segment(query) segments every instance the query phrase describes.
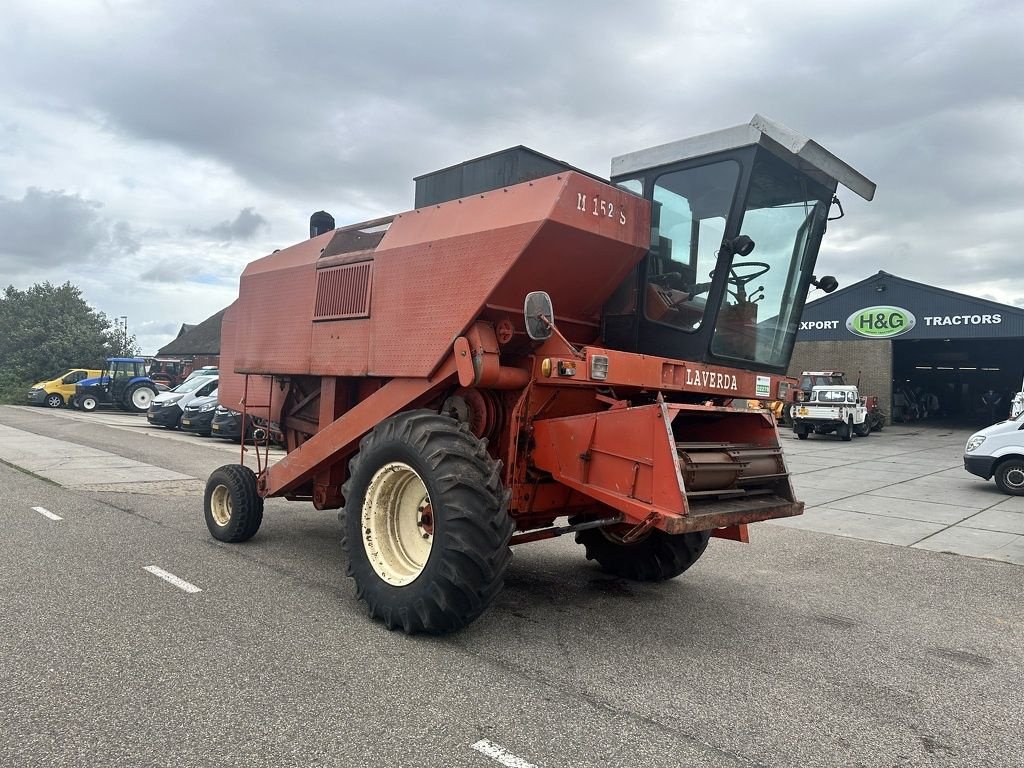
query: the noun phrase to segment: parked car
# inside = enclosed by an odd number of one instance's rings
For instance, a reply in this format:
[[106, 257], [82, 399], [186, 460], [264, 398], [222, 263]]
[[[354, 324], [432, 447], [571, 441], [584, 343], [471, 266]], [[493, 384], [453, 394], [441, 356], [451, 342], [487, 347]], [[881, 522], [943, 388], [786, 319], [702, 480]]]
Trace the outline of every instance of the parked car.
[[204, 366], [189, 373], [185, 380], [187, 381], [198, 376], [215, 376], [219, 375], [219, 370], [217, 366]]
[[997, 487], [1006, 494], [1024, 497], [1024, 412], [1011, 419], [994, 424], [973, 434], [966, 443], [963, 459], [965, 470], [986, 480], [994, 477]]
[[210, 436], [212, 429], [212, 421], [218, 405], [218, 392], [216, 388], [210, 395], [203, 397], [195, 397], [184, 407], [180, 422], [180, 428], [184, 431], [191, 432], [206, 436]]
[[[241, 439], [243, 415], [239, 412], [227, 408], [220, 404], [216, 409], [211, 424], [211, 436], [234, 440]], [[252, 437], [252, 420], [246, 419], [245, 432], [246, 441]]]
[[195, 398], [208, 396], [217, 388], [218, 376], [198, 376], [184, 382], [170, 391], [158, 394], [153, 400], [147, 413], [147, 419], [150, 424], [173, 429], [178, 427], [185, 407]]
[[48, 407], [55, 408], [63, 406], [74, 396], [76, 384], [83, 380], [100, 376], [102, 371], [93, 369], [75, 368], [50, 380], [37, 383], [28, 391], [28, 403], [35, 405], [44, 405]]

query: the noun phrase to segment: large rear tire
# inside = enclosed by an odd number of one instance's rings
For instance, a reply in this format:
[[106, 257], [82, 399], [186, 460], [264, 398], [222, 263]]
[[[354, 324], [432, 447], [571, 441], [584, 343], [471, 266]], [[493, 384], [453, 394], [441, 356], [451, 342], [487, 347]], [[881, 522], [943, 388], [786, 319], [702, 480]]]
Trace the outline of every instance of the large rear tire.
[[348, 557], [348, 575], [355, 580], [357, 596], [367, 604], [370, 616], [383, 622], [388, 629], [399, 629], [407, 633], [442, 633], [458, 629], [479, 618], [503, 587], [504, 574], [512, 556], [509, 544], [514, 525], [507, 512], [508, 496], [501, 483], [501, 463], [489, 457], [485, 442], [472, 435], [467, 425], [432, 411], [419, 410], [396, 415], [380, 423], [361, 442], [359, 450], [349, 463], [349, 478], [342, 489], [345, 501], [343, 547]]
[[137, 384], [128, 389], [124, 396], [123, 403], [126, 408], [138, 413], [147, 411], [153, 399], [156, 395], [156, 391], [147, 385], [143, 384]]
[[207, 482], [204, 497], [205, 520], [211, 535], [218, 540], [230, 543], [240, 543], [252, 538], [262, 523], [264, 499], [258, 494], [255, 474], [248, 467], [233, 464], [222, 466], [213, 472]]
[[670, 535], [655, 529], [638, 541], [626, 544], [611, 528], [579, 530], [575, 535], [576, 541], [584, 546], [587, 559], [596, 561], [603, 570], [623, 578], [638, 581], [663, 581], [676, 577], [692, 566], [704, 554], [711, 532], [707, 531]]

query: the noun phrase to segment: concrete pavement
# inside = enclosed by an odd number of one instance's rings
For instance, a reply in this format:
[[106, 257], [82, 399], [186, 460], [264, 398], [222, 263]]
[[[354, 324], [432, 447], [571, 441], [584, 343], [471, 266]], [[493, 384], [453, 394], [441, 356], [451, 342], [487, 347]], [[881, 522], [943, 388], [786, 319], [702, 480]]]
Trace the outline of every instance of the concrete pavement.
[[783, 526], [924, 549], [992, 559], [1024, 566], [1024, 497], [1010, 497], [999, 491], [991, 480], [987, 482], [964, 471], [962, 457], [965, 443], [974, 430], [921, 423], [913, 425], [892, 425], [867, 437], [844, 442], [834, 435], [813, 435], [801, 442], [788, 428], [780, 430], [786, 458], [798, 497], [806, 502], [805, 515], [771, 523]]
[[[473, 746], [485, 741], [528, 766], [1018, 766], [1024, 763], [1019, 694], [1024, 680], [1024, 629], [1020, 609], [1024, 570], [1009, 564], [772, 525], [754, 525], [749, 546], [715, 539], [695, 568], [668, 584], [635, 584], [600, 573], [569, 538], [518, 547], [502, 593], [491, 611], [463, 632], [443, 638], [406, 638], [369, 621], [344, 572], [338, 517], [302, 504], [269, 499], [263, 526], [251, 542], [230, 547], [211, 540], [202, 521], [201, 497], [69, 489], [0, 465], [5, 527], [0, 556], [0, 764], [32, 766], [498, 766], [494, 757]], [[185, 443], [19, 409], [0, 409], [4, 425], [199, 478], [226, 459], [222, 450], [201, 440]], [[157, 567], [201, 589], [191, 594], [145, 570]]]

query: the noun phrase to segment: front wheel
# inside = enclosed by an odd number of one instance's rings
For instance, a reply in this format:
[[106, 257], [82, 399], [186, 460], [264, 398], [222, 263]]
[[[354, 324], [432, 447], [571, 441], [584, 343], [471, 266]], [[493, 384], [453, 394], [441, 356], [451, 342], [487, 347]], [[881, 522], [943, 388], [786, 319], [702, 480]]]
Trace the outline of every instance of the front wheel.
[[663, 581], [676, 577], [692, 566], [705, 551], [711, 532], [705, 531], [670, 535], [655, 529], [637, 542], [625, 543], [615, 529], [599, 528], [579, 531], [575, 535], [576, 541], [584, 546], [587, 559], [597, 561], [602, 570], [620, 577], [637, 581]]
[[482, 614], [501, 590], [505, 571], [512, 557], [509, 543], [514, 525], [507, 512], [507, 495], [501, 483], [501, 464], [488, 455], [485, 443], [471, 434], [467, 425], [432, 411], [417, 410], [396, 415], [380, 423], [361, 441], [359, 450], [349, 463], [350, 476], [344, 487], [344, 548], [348, 557], [348, 575], [355, 580], [357, 597], [366, 603], [371, 617], [382, 621], [388, 629], [399, 629], [407, 633], [442, 633], [461, 628]]
[[1010, 495], [1024, 496], [1024, 460], [1016, 459], [1008, 459], [998, 465], [995, 472], [995, 482], [1000, 490]]
[[871, 431], [871, 427], [869, 422], [866, 419], [862, 424], [854, 425], [854, 430], [855, 434], [859, 437], [866, 437], [870, 435]]
[[255, 474], [248, 467], [232, 464], [221, 466], [212, 473], [206, 485], [204, 500], [205, 520], [211, 535], [218, 540], [230, 543], [240, 543], [253, 537], [261, 525], [263, 514], [263, 498], [258, 494]]
[[61, 408], [64, 404], [64, 399], [59, 393], [51, 393], [46, 396], [45, 403], [46, 406], [52, 408]]
[[95, 411], [98, 407], [98, 400], [96, 396], [92, 395], [83, 395], [78, 398], [78, 407], [82, 410], [88, 412]]

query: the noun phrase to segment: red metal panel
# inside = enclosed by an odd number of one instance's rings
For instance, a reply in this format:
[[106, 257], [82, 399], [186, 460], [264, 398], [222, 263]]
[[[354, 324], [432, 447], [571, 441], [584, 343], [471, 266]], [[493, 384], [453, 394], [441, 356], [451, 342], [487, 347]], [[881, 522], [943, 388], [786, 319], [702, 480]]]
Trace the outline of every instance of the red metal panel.
[[[262, 406], [268, 403], [270, 398], [270, 378], [261, 376], [250, 376], [246, 385], [246, 375], [235, 372], [235, 358], [237, 346], [238, 327], [237, 316], [240, 308], [237, 301], [228, 308], [223, 317], [221, 329], [221, 350], [219, 362], [220, 369], [218, 387], [219, 403], [232, 410], [241, 411], [243, 396], [247, 395], [249, 403], [256, 406]], [[264, 418], [270, 418], [266, 408], [249, 406], [247, 410], [251, 415]], [[273, 418], [277, 420], [277, 414]]]
[[[395, 376], [424, 376], [429, 374], [450, 351], [454, 338], [462, 334], [479, 313], [487, 296], [527, 245], [539, 226], [535, 221], [377, 252], [375, 256], [375, 282], [370, 361], [370, 375]], [[392, 228], [400, 225], [403, 215]]]
[[[373, 255], [372, 267], [349, 264], [316, 271], [316, 263], [331, 234], [315, 238], [249, 264], [241, 279], [235, 369], [254, 373], [344, 375], [367, 373], [384, 377], [428, 376], [449, 354], [452, 342], [477, 319], [487, 304], [506, 306], [518, 314], [527, 291], [541, 289], [553, 291], [562, 317], [570, 326], [573, 315], [595, 324], [601, 306], [617, 282], [644, 253], [649, 235], [648, 209], [645, 201], [580, 174], [566, 173], [396, 216]], [[363, 285], [355, 273], [372, 268], [374, 305], [369, 308], [369, 341], [364, 341], [365, 329], [334, 327], [334, 318], [363, 316], [367, 309], [360, 301]], [[325, 321], [333, 325], [331, 330], [312, 330]], [[350, 269], [344, 278], [332, 277]]]
[[240, 372], [275, 374], [309, 374], [310, 365], [312, 321], [316, 286], [314, 265], [310, 264], [243, 276], [240, 288], [235, 369]]
[[370, 303], [373, 261], [365, 261], [359, 263], [349, 264], [323, 269], [317, 271], [317, 287], [313, 321], [346, 319], [368, 317], [370, 313]]
[[545, 222], [516, 262], [515, 266], [496, 287], [488, 299], [488, 305], [502, 308], [513, 315], [521, 315], [524, 296], [532, 290], [545, 290], [551, 295], [558, 322], [564, 325], [573, 320], [599, 325], [603, 304], [647, 251], [647, 246], [624, 242], [549, 220]]
[[311, 345], [313, 351], [309, 365], [309, 371], [312, 375], [333, 376], [363, 376], [367, 374], [370, 343], [371, 319], [350, 319], [344, 320], [317, 322], [313, 324]]
[[532, 456], [534, 465], [549, 472], [561, 482], [623, 512], [630, 523], [639, 524], [653, 512], [664, 518], [686, 515], [687, 505], [675, 447], [665, 406], [658, 404], [552, 419], [539, 419], [534, 424], [535, 449]]

